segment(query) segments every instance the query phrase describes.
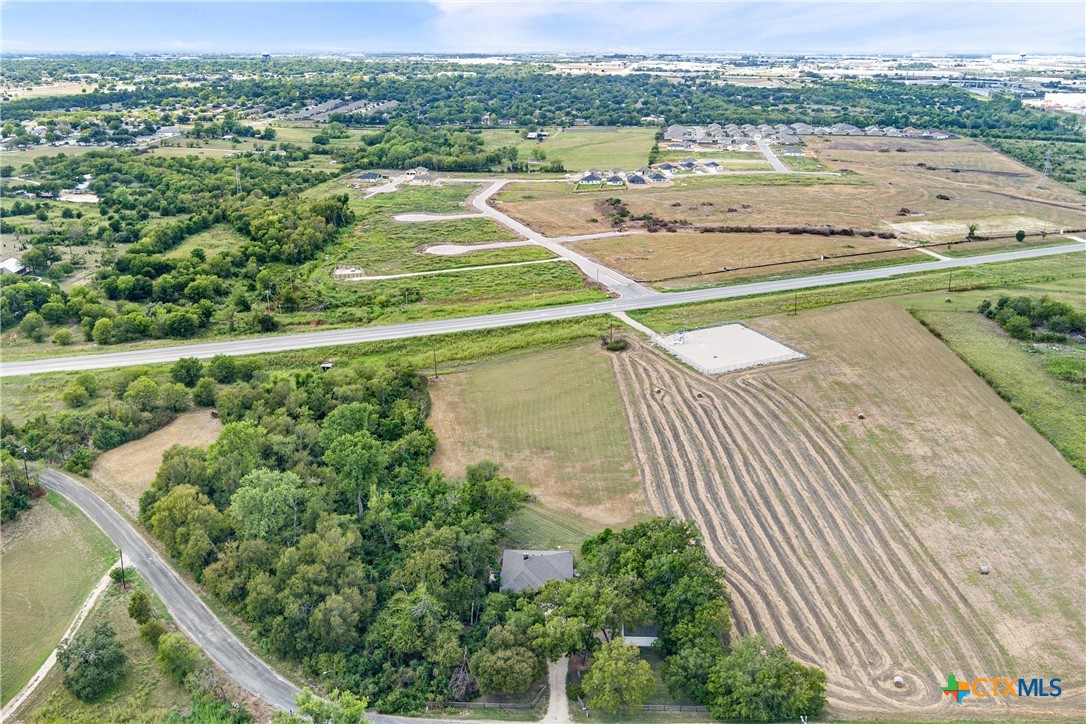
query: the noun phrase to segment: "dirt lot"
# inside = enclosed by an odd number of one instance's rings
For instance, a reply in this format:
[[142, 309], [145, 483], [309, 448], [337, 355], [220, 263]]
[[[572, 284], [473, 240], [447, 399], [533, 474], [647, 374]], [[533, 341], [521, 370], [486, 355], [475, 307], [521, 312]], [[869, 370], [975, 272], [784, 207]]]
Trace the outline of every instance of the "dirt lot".
[[[907, 259], [930, 260], [928, 256], [914, 251], [901, 249], [897, 240], [859, 237], [750, 233], [735, 234], [715, 233], [650, 233], [578, 242], [570, 247], [640, 281], [658, 282], [661, 287], [686, 286], [698, 283], [717, 283], [770, 274], [795, 272], [800, 270], [827, 271], [844, 265], [885, 260], [903, 264]], [[854, 254], [875, 251], [886, 253], [858, 256]]]
[[[634, 217], [650, 212], [664, 219], [682, 218], [700, 224], [763, 225], [831, 225], [891, 231], [902, 222], [901, 236], [930, 243], [964, 237], [969, 224], [976, 223], [980, 232], [1022, 228], [1026, 230], [1083, 227], [1086, 197], [977, 142], [960, 140], [942, 142], [869, 138], [808, 138], [809, 149], [831, 169], [855, 172], [842, 178], [767, 176], [707, 178], [687, 181], [668, 188], [645, 191], [617, 191], [606, 194], [625, 199]], [[606, 221], [589, 222], [598, 216], [593, 195], [563, 193], [563, 189], [534, 189], [532, 200], [518, 200], [515, 187], [503, 196], [502, 209], [549, 235], [573, 235], [605, 230]], [[904, 207], [910, 215], [897, 216]]]
[[575, 538], [634, 521], [646, 512], [620, 400], [605, 353], [594, 344], [520, 354], [480, 363], [459, 374], [444, 375], [430, 387], [433, 403], [430, 421], [439, 439], [434, 465], [452, 476], [461, 476], [466, 466], [487, 458], [501, 464], [503, 474], [530, 488], [543, 508], [521, 522], [529, 539], [536, 535], [551, 539], [561, 534], [553, 526], [563, 521]]
[[132, 516], [138, 515], [139, 498], [154, 480], [166, 449], [177, 444], [207, 448], [216, 439], [223, 426], [220, 420], [212, 417], [210, 410], [182, 414], [167, 426], [140, 439], [123, 445], [100, 456], [91, 470], [91, 477], [97, 482], [109, 489]]
[[[613, 358], [650, 507], [654, 513], [672, 513], [697, 521], [715, 559], [728, 572], [737, 630], [761, 632], [827, 672], [832, 714], [848, 716], [957, 717], [962, 712], [939, 691], [949, 673], [965, 676], [1058, 676], [1066, 680], [1060, 700], [976, 701], [970, 714], [985, 717], [1068, 717], [1082, 712], [1084, 558], [1080, 534], [1085, 520], [1082, 477], [951, 352], [893, 302], [868, 302], [761, 320], [752, 324], [809, 353], [810, 360], [713, 379], [705, 378], [642, 346]], [[894, 674], [906, 678], [903, 690], [892, 686]], [[981, 563], [992, 566], [992, 575], [979, 575]]]

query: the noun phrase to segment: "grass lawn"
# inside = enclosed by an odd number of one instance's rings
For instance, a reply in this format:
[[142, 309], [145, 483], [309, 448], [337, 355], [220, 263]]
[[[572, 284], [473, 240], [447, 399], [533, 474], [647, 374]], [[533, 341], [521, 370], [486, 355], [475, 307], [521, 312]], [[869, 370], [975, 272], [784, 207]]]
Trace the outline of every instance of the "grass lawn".
[[247, 241], [244, 236], [225, 224], [220, 224], [186, 238], [179, 246], [166, 252], [164, 256], [168, 258], [186, 258], [195, 248], [202, 248], [208, 260], [219, 252], [235, 248]]
[[786, 167], [794, 171], [825, 171], [828, 169], [818, 159], [810, 156], [790, 156], [778, 154], [778, 157]]
[[[1086, 401], [1082, 387], [1060, 380], [1048, 371], [1047, 366], [1055, 359], [1068, 359], [1086, 363], [1086, 346], [1075, 344], [1058, 344], [1022, 342], [1008, 337], [996, 324], [976, 312], [976, 307], [982, 299], [994, 300], [1002, 294], [1023, 293], [1019, 291], [994, 289], [954, 295], [950, 304], [929, 294], [904, 300], [913, 315], [931, 329], [964, 361], [982, 377], [1079, 470], [1086, 473]], [[1080, 296], [1077, 307], [1085, 307]]]
[[0, 655], [0, 698], [5, 703], [15, 695], [59, 643], [63, 634], [88, 595], [117, 557], [117, 552], [111, 541], [71, 503], [56, 493], [50, 492], [15, 521], [4, 525], [0, 545], [0, 580], [3, 592], [0, 605], [3, 633], [3, 646]]
[[518, 545], [577, 546], [582, 539], [607, 527], [629, 524], [647, 515], [623, 409], [608, 357], [595, 342], [504, 357], [483, 362], [441, 380], [430, 388], [433, 401], [431, 420], [440, 441], [434, 465], [451, 475], [462, 475], [466, 466], [487, 458], [501, 464], [503, 473], [531, 490], [538, 502], [521, 513], [511, 526], [510, 536]]
[[79, 721], [83, 722], [106, 721], [161, 721], [172, 712], [182, 713], [192, 705], [192, 697], [183, 688], [161, 674], [157, 663], [155, 649], [140, 637], [138, 625], [127, 615], [128, 598], [134, 590], [141, 590], [149, 596], [160, 618], [168, 620], [165, 607], [146, 583], [140, 580], [126, 592], [112, 585], [105, 591], [81, 628], [80, 632], [89, 632], [96, 623], [107, 620], [115, 630], [127, 656], [127, 674], [115, 690], [106, 694], [102, 700], [89, 703], [78, 700], [63, 687], [60, 666], [52, 670], [21, 710], [21, 716], [31, 722]]
[[519, 130], [494, 129], [482, 131], [486, 148], [513, 146], [519, 150], [521, 159], [527, 159], [533, 147], [545, 151], [547, 161], [561, 161], [567, 171], [581, 171], [591, 168], [607, 169], [618, 168], [633, 170], [647, 164], [649, 153], [653, 146], [656, 130], [652, 128], [547, 128], [551, 136], [541, 141], [523, 139]]

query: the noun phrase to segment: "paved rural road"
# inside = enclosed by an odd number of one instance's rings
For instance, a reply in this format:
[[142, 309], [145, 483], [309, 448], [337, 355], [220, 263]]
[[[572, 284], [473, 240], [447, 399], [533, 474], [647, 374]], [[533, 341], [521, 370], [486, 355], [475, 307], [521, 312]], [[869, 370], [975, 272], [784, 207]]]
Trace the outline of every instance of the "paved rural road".
[[638, 309], [662, 307], [697, 302], [890, 278], [902, 274], [955, 269], [983, 264], [1057, 255], [1083, 251], [1086, 247], [1082, 242], [1063, 246], [1033, 249], [829, 274], [653, 295], [490, 315], [392, 325], [345, 329], [215, 342], [209, 342], [99, 354], [52, 358], [6, 363], [0, 366], [0, 376], [28, 375], [57, 371], [75, 371], [172, 362], [184, 357], [210, 358], [216, 355], [244, 355], [446, 334], [465, 331], [497, 328]]
[[39, 480], [44, 486], [59, 493], [77, 505], [122, 551], [165, 604], [174, 620], [213, 660], [247, 689], [278, 708], [292, 710], [298, 689], [280, 676], [252, 653], [229, 631], [177, 574], [121, 516], [99, 497], [72, 478], [52, 470], [46, 470]]
[[483, 214], [520, 235], [546, 248], [555, 254], [570, 261], [580, 268], [585, 275], [621, 295], [623, 299], [643, 298], [659, 295], [655, 291], [639, 284], [635, 281], [564, 246], [557, 240], [545, 236], [489, 205], [487, 201], [505, 185], [508, 181], [501, 180], [493, 182], [490, 187], [475, 195], [472, 201], [473, 206]]
[[793, 173], [776, 155], [767, 142], [763, 139], [756, 139], [756, 143], [759, 148], [767, 160], [776, 172], [783, 173]]

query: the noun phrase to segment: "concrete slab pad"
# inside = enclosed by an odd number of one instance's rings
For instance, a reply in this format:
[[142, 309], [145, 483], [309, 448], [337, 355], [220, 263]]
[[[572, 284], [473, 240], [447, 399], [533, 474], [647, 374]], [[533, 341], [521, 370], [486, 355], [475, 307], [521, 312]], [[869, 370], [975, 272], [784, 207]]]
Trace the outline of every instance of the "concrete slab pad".
[[741, 324], [728, 324], [715, 327], [680, 332], [668, 335], [655, 335], [651, 341], [704, 374], [715, 375], [747, 368], [803, 359], [807, 356]]

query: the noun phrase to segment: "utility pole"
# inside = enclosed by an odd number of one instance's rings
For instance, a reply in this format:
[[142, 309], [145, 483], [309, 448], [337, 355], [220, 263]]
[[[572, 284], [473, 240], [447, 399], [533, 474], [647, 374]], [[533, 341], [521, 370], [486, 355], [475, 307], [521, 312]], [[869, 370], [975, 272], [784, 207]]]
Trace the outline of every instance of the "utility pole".
[[948, 274], [948, 292], [949, 294], [952, 290], [952, 276], [953, 272], [951, 270]]
[[242, 192], [242, 187], [240, 173], [240, 166], [236, 164], [235, 168], [236, 182], [236, 192], [239, 196]]
[[435, 379], [439, 376], [438, 371], [436, 351], [436, 346], [432, 348], [433, 356], [434, 374]]
[[23, 457], [24, 467], [24, 475], [27, 481], [29, 481], [29, 477], [27, 461], [27, 455], [28, 449], [24, 444], [21, 449]]
[[794, 294], [794, 298], [793, 317], [798, 316], [798, 291]]

